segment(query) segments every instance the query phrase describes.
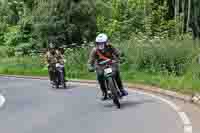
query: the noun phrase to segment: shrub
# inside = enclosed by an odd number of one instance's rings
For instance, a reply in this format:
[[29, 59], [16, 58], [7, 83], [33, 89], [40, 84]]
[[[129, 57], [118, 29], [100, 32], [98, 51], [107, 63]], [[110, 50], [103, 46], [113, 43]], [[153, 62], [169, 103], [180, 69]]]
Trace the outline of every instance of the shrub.
[[125, 43], [120, 44], [120, 46], [119, 46], [126, 55], [127, 60], [126, 64], [127, 69], [134, 66], [137, 70], [143, 71], [144, 70], [150, 72], [156, 72], [161, 73], [165, 72], [177, 75], [183, 75], [187, 70], [192, 61], [193, 55], [193, 50], [192, 44], [193, 42], [189, 40], [187, 41], [183, 41], [179, 40], [175, 41], [165, 40], [160, 40], [159, 38], [155, 39], [149, 41], [145, 39], [145, 37], [142, 39], [138, 39], [138, 37], [133, 37], [132, 40], [128, 41]]

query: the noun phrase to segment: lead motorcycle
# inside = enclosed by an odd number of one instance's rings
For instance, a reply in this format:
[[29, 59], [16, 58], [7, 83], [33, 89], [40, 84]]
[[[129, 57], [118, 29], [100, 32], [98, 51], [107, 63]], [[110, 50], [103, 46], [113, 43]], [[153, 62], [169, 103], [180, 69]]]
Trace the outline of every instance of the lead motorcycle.
[[114, 77], [115, 75], [115, 73], [112, 68], [112, 63], [110, 62], [113, 62], [110, 59], [103, 61], [98, 64], [103, 66], [104, 73], [105, 85], [107, 89], [107, 91], [109, 98], [110, 98], [114, 101], [113, 102], [117, 107], [118, 108], [122, 107], [121, 106], [119, 98], [120, 100], [121, 98], [121, 94], [116, 82]]
[[65, 78], [64, 73], [64, 65], [59, 63], [56, 63], [56, 70], [55, 79], [53, 87], [54, 89], [54, 86], [58, 89], [60, 85], [64, 88], [66, 88]]

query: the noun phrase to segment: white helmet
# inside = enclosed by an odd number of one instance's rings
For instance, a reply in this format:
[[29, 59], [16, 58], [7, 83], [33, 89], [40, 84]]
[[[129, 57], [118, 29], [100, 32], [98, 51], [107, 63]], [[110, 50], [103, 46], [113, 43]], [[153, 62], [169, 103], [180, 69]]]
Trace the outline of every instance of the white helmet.
[[96, 43], [106, 43], [108, 40], [108, 36], [106, 34], [102, 33], [100, 34], [96, 37]]

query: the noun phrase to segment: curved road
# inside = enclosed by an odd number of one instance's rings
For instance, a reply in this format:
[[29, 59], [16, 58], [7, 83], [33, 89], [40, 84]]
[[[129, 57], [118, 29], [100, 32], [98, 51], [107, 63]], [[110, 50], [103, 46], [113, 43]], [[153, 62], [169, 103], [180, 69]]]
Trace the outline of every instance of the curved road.
[[13, 78], [4, 78], [0, 77], [0, 92], [6, 97], [6, 102], [2, 108], [0, 108], [0, 132], [5, 133], [184, 133], [183, 124], [177, 113], [167, 104], [163, 102], [144, 94], [138, 93], [137, 91], [133, 92], [131, 91], [128, 97], [124, 98], [122, 101], [122, 109], [118, 110], [113, 105], [111, 101], [103, 102], [99, 100], [100, 92], [94, 85], [89, 87], [85, 85], [72, 84], [69, 90], [59, 90], [51, 89], [48, 81], [42, 80], [19, 79]]

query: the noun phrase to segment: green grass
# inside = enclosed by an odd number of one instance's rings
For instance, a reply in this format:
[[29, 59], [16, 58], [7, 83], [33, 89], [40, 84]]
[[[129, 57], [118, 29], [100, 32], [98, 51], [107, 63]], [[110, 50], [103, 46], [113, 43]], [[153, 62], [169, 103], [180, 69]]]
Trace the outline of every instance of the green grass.
[[136, 73], [123, 74], [123, 79], [127, 82], [134, 83], [138, 83], [142, 84], [155, 86], [160, 87], [165, 89], [179, 92], [183, 93], [187, 93], [190, 94], [194, 92], [200, 92], [200, 84], [199, 80], [192, 80], [190, 77], [188, 80], [187, 76], [183, 76], [179, 77], [170, 75], [154, 74], [147, 73], [141, 72], [134, 72]]
[[[125, 53], [125, 62], [121, 65], [122, 77], [124, 81], [132, 83], [139, 83], [149, 85], [157, 86], [166, 89], [186, 93], [200, 92], [200, 81], [198, 76], [197, 76], [200, 72], [200, 65], [195, 63], [196, 56], [198, 52], [198, 49], [193, 49], [191, 41], [158, 41], [154, 43], [144, 40], [142, 41], [133, 39], [129, 41], [118, 44], [113, 44]], [[3, 74], [25, 75], [36, 76], [47, 76], [48, 74], [47, 70], [42, 62], [41, 57], [30, 57], [25, 57], [0, 58], [0, 73]], [[91, 47], [75, 49], [68, 49], [66, 52], [66, 62], [65, 66], [68, 79], [96, 79], [96, 75], [93, 73], [88, 73], [87, 68], [87, 61]]]
[[[190, 75], [188, 76], [186, 75], [178, 77], [176, 76], [159, 74], [146, 72], [134, 71], [127, 71], [126, 66], [123, 66], [122, 73], [122, 77], [124, 81], [131, 83], [138, 83], [142, 84], [149, 85], [157, 86], [162, 88], [179, 92], [186, 93], [200, 92], [200, 83], [198, 79], [194, 80], [195, 79], [192, 80]], [[7, 63], [7, 65], [5, 64], [0, 66], [0, 73], [3, 74], [17, 75], [36, 76], [47, 76], [48, 74], [47, 70], [42, 65], [30, 64], [26, 66], [27, 65], [24, 65], [32, 60], [26, 60], [27, 62], [24, 61], [25, 64], [20, 64], [15, 63], [11, 65]], [[66, 71], [68, 79], [89, 79], [93, 80], [96, 79], [96, 75], [93, 73], [88, 73], [86, 69], [82, 70], [83, 71], [78, 70], [77, 72], [76, 68], [68, 69], [66, 67]], [[11, 58], [7, 61], [9, 62], [11, 60], [16, 60]]]

